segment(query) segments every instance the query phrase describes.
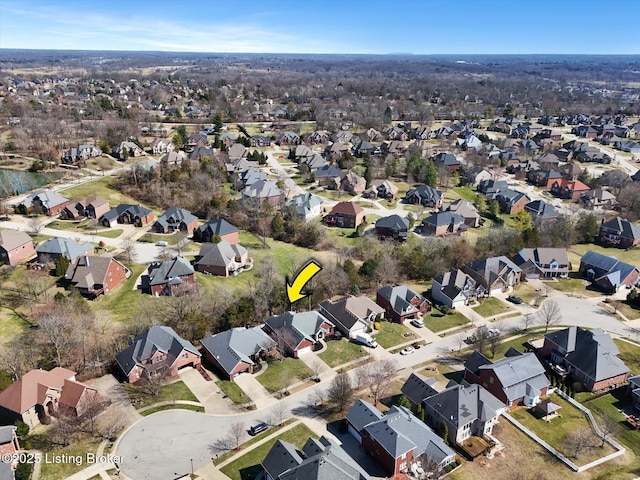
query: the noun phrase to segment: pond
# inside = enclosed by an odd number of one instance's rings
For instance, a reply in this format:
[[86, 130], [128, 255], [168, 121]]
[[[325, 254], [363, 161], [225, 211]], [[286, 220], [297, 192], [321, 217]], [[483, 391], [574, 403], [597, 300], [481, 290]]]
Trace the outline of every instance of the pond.
[[10, 196], [20, 194], [46, 185], [62, 177], [65, 172], [32, 172], [21, 170], [4, 169], [0, 167], [0, 196]]

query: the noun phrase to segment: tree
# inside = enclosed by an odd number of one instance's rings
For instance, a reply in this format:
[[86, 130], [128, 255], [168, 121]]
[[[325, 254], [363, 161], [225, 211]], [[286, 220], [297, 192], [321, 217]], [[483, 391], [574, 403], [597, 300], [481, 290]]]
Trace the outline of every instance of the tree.
[[601, 449], [609, 439], [619, 430], [619, 426], [617, 422], [614, 418], [609, 415], [604, 414], [598, 417], [598, 425], [600, 432], [601, 446], [600, 444]]
[[545, 327], [545, 333], [547, 333], [549, 326], [555, 324], [559, 322], [561, 318], [561, 310], [557, 302], [553, 300], [546, 300], [540, 307], [538, 311], [538, 315], [542, 323]]
[[481, 353], [486, 349], [486, 345], [490, 335], [487, 327], [483, 325], [477, 328], [475, 334], [475, 340], [474, 345], [476, 350]]
[[294, 377], [287, 371], [285, 370], [281, 373], [280, 378], [280, 382], [281, 390], [283, 395], [287, 396], [290, 394], [289, 389], [289, 388], [293, 383]]
[[79, 427], [77, 418], [62, 415], [56, 418], [51, 428], [48, 433], [49, 436], [54, 443], [61, 446], [69, 446], [72, 438], [77, 434]]
[[309, 367], [312, 372], [312, 380], [319, 382], [320, 380], [320, 374], [325, 371], [327, 367], [325, 363], [317, 358], [315, 358], [310, 362]]
[[576, 241], [579, 243], [593, 243], [597, 236], [599, 229], [599, 225], [597, 217], [592, 212], [583, 212], [578, 218], [575, 224], [575, 229]]
[[443, 420], [440, 425], [440, 435], [445, 443], [446, 444], [448, 445], [448, 433], [449, 431], [448, 424]]
[[533, 224], [531, 216], [527, 212], [526, 210], [522, 210], [513, 216], [514, 225], [518, 230], [523, 231], [529, 230], [532, 228]]
[[120, 244], [126, 257], [128, 262], [135, 261], [137, 254], [136, 250], [137, 246], [135, 240], [131, 238], [127, 238]]
[[486, 199], [484, 195], [478, 194], [477, 194], [474, 200], [474, 205], [479, 213], [482, 214], [486, 212], [488, 207]]
[[533, 319], [531, 313], [525, 313], [522, 318], [522, 324], [523, 328], [526, 332], [532, 323]]
[[270, 411], [269, 422], [271, 425], [280, 427], [283, 426], [290, 414], [289, 410], [283, 402], [279, 402], [273, 406]]
[[500, 206], [499, 202], [495, 199], [490, 202], [488, 209], [488, 212], [492, 219], [495, 220], [501, 218], [499, 217], [500, 211]]
[[512, 117], [516, 116], [516, 108], [514, 104], [510, 102], [509, 102], [505, 104], [503, 111], [503, 115], [506, 117]]
[[88, 392], [88, 394], [83, 401], [82, 408], [82, 414], [79, 418], [82, 428], [87, 432], [92, 434], [96, 432], [98, 416], [103, 412], [107, 404], [97, 392]]
[[64, 255], [61, 255], [56, 259], [55, 264], [55, 275], [57, 276], [61, 276], [65, 275], [70, 263], [69, 259]]
[[28, 220], [27, 224], [30, 232], [36, 235], [39, 235], [46, 226], [46, 223], [37, 219], [38, 218], [32, 218]]
[[54, 363], [58, 366], [68, 365], [67, 360], [71, 352], [77, 343], [78, 337], [74, 319], [71, 312], [66, 311], [58, 305], [50, 304], [49, 307], [39, 314], [37, 321], [39, 328], [39, 332], [43, 340], [52, 350]]
[[393, 380], [393, 374], [396, 370], [396, 366], [395, 361], [386, 359], [370, 363], [361, 368], [361, 374], [360, 376], [364, 385], [368, 388], [373, 400], [373, 406], [377, 405], [380, 400], [388, 390]]
[[340, 412], [344, 411], [346, 407], [350, 405], [353, 397], [353, 391], [350, 378], [348, 372], [343, 372], [336, 375], [332, 381], [330, 386], [327, 391], [327, 401], [336, 408], [336, 410]]
[[235, 450], [239, 450], [240, 446], [247, 434], [246, 428], [244, 423], [240, 422], [236, 422], [231, 424], [229, 428], [229, 433], [228, 435], [230, 443]]
[[411, 403], [407, 397], [404, 394], [399, 397], [397, 404], [402, 407], [409, 409], [411, 408]]
[[416, 408], [416, 417], [420, 419], [422, 421], [424, 421], [425, 413], [424, 408], [422, 404], [422, 402], [419, 402]]
[[573, 458], [577, 458], [579, 453], [583, 453], [586, 454], [593, 449], [593, 440], [591, 431], [587, 428], [583, 427], [568, 434], [564, 441], [563, 446], [572, 454]]
[[187, 232], [179, 231], [174, 234], [175, 242], [174, 246], [176, 251], [177, 255], [180, 256], [187, 245], [189, 241]]
[[489, 347], [489, 351], [491, 352], [492, 358], [494, 358], [497, 351], [501, 342], [499, 335], [493, 335], [489, 337], [488, 341]]
[[427, 162], [427, 169], [425, 179], [425, 183], [430, 186], [435, 186], [437, 185], [438, 175], [437, 169], [432, 161], [428, 161], [430, 162]]

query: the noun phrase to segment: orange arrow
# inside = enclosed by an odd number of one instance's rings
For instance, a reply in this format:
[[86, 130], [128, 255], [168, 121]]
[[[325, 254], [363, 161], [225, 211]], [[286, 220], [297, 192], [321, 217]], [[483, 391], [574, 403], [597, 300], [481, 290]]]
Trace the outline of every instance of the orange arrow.
[[296, 274], [291, 283], [287, 282], [286, 287], [287, 295], [290, 303], [293, 303], [309, 295], [302, 293], [302, 288], [318, 273], [322, 270], [322, 266], [314, 260], [309, 260], [301, 270]]

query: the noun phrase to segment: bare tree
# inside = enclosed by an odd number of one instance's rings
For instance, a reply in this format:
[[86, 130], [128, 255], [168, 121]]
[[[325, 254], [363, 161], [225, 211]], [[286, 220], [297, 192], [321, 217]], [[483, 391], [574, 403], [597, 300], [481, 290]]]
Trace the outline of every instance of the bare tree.
[[418, 457], [419, 466], [422, 468], [424, 477], [430, 480], [439, 480], [444, 473], [444, 469], [434, 458], [430, 456], [425, 453]]
[[493, 335], [488, 338], [489, 351], [491, 352], [492, 358], [494, 358], [497, 351], [501, 342], [499, 335]]
[[137, 245], [135, 240], [131, 238], [126, 238], [121, 244], [124, 253], [129, 263], [130, 262], [135, 261], [137, 254], [136, 250]]
[[79, 427], [77, 418], [63, 415], [61, 415], [55, 419], [51, 428], [48, 433], [51, 440], [56, 444], [62, 446], [69, 446], [72, 438], [78, 433]]
[[308, 366], [312, 372], [312, 379], [317, 382], [321, 381], [320, 380], [320, 374], [325, 371], [327, 367], [325, 363], [317, 358], [314, 358]]
[[293, 384], [294, 378], [288, 371], [285, 370], [281, 373], [280, 378], [280, 383], [282, 395], [287, 396], [290, 394], [289, 389], [289, 387]]
[[348, 373], [344, 372], [335, 376], [331, 383], [327, 391], [327, 400], [332, 405], [340, 412], [344, 411], [347, 406], [349, 406], [353, 397], [353, 391], [350, 377]]
[[159, 396], [161, 387], [164, 382], [164, 380], [168, 374], [168, 370], [166, 366], [162, 366], [154, 371], [148, 370], [144, 370], [144, 376], [140, 383], [145, 393], [150, 396], [155, 397]]
[[176, 251], [178, 256], [181, 256], [183, 252], [189, 241], [187, 233], [182, 231], [177, 231], [174, 235], [176, 241], [175, 242], [174, 247]]
[[620, 427], [615, 419], [608, 415], [601, 415], [598, 419], [598, 425], [600, 432], [601, 446], [600, 444], [601, 449], [605, 444], [612, 436], [618, 432]]
[[361, 376], [373, 399], [374, 406], [378, 404], [379, 400], [382, 398], [389, 388], [393, 380], [393, 375], [396, 369], [395, 361], [386, 359], [384, 360], [380, 360], [367, 364], [361, 368]]
[[532, 314], [530, 313], [525, 313], [522, 318], [521, 322], [523, 327], [523, 330], [527, 331], [532, 324], [533, 322]]
[[617, 299], [613, 299], [609, 301], [609, 303], [613, 309], [613, 314], [616, 314], [622, 303], [622, 300]]
[[235, 450], [238, 450], [240, 447], [247, 434], [246, 428], [244, 423], [240, 422], [237, 422], [230, 425], [228, 437], [231, 444]]
[[489, 332], [487, 327], [483, 325], [477, 328], [474, 335], [475, 339], [474, 344], [476, 350], [481, 353], [486, 350], [487, 341], [490, 337]]
[[0, 350], [0, 369], [10, 374], [14, 382], [15, 381], [19, 380], [26, 371], [25, 359], [24, 356], [26, 351], [18, 340], [6, 343]]
[[290, 415], [289, 409], [287, 407], [283, 402], [279, 402], [273, 406], [270, 411], [269, 423], [274, 426], [282, 426]]
[[545, 327], [545, 334], [548, 330], [549, 326], [555, 324], [559, 322], [561, 318], [561, 312], [560, 308], [558, 304], [555, 300], [546, 300], [540, 307], [538, 311], [538, 315], [542, 323]]
[[68, 357], [73, 348], [77, 345], [78, 339], [74, 318], [67, 312], [58, 305], [49, 305], [51, 306], [38, 316], [37, 323], [44, 342], [52, 348], [55, 364], [59, 366], [66, 365]]
[[568, 434], [564, 441], [564, 447], [572, 454], [573, 458], [577, 458], [579, 453], [587, 453], [594, 448], [592, 431], [587, 428], [581, 428]]
[[89, 395], [82, 401], [82, 413], [79, 419], [83, 429], [89, 433], [96, 433], [98, 415], [99, 416], [109, 404], [97, 392], [89, 391]]
[[41, 221], [37, 218], [31, 218], [27, 221], [27, 225], [28, 227], [30, 232], [36, 235], [39, 235], [45, 227], [46, 226], [45, 222]]
[[123, 408], [121, 407], [116, 407], [112, 406], [102, 415], [98, 418], [97, 430], [103, 438], [110, 440], [114, 440], [116, 436], [125, 425], [127, 416]]

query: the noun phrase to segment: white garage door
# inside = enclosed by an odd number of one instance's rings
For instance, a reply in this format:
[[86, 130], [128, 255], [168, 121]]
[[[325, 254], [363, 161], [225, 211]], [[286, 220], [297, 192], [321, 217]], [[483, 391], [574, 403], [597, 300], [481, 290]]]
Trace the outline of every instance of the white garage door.
[[308, 353], [312, 352], [312, 347], [311, 345], [300, 349], [297, 351], [298, 355], [306, 353]]

